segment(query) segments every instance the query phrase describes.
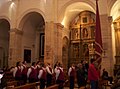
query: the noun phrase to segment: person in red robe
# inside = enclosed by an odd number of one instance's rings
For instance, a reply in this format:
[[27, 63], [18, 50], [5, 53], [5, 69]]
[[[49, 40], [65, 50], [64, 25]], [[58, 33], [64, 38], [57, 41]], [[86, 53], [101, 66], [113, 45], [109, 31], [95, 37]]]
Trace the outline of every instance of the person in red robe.
[[88, 80], [90, 81], [91, 89], [98, 89], [98, 84], [99, 74], [96, 68], [95, 67], [94, 62], [95, 64], [95, 59], [92, 59], [90, 60], [91, 64], [89, 65], [88, 72]]

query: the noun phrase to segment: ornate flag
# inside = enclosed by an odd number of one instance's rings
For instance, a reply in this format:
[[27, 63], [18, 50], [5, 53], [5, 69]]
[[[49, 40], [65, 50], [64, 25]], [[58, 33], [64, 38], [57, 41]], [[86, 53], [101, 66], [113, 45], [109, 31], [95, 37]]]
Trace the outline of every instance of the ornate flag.
[[101, 31], [100, 20], [99, 13], [98, 4], [98, 0], [96, 0], [96, 23], [95, 36], [95, 50], [96, 62], [97, 60], [99, 65], [100, 64], [102, 60], [102, 50], [103, 52], [102, 43]]

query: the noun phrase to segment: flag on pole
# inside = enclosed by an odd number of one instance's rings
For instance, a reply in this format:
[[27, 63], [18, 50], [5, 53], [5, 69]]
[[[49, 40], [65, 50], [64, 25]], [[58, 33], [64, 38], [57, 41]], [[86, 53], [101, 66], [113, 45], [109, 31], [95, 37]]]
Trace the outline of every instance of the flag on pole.
[[98, 4], [98, 0], [96, 0], [96, 23], [95, 36], [95, 52], [96, 60], [98, 63], [99, 65], [101, 63], [102, 59], [102, 50], [103, 52], [102, 43], [101, 30], [100, 20], [99, 13]]

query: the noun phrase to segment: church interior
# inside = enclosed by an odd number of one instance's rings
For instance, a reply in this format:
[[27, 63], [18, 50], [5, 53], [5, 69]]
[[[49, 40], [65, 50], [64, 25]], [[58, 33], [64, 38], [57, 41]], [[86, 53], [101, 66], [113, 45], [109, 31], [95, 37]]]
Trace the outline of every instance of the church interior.
[[[17, 61], [26, 61], [29, 66], [34, 62], [40, 61], [44, 63], [50, 63], [53, 68], [55, 64], [58, 60], [62, 64], [64, 69], [67, 70], [73, 62], [75, 64], [85, 60], [89, 65], [91, 58], [94, 58], [95, 50], [95, 43], [96, 9], [96, 0], [0, 0], [0, 67], [1, 69], [5, 67], [12, 68], [10, 67], [16, 66]], [[102, 53], [101, 70], [105, 68], [110, 76], [115, 76], [116, 72], [120, 69], [120, 41], [119, 43], [120, 35], [120, 0], [98, 0], [99, 14], [100, 18], [101, 32], [103, 52]]]

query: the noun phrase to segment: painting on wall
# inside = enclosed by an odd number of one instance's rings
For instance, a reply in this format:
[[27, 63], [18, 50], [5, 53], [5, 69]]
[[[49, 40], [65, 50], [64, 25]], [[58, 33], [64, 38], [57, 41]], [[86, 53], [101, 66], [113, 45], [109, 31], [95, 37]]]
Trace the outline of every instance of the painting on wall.
[[31, 50], [29, 49], [24, 49], [24, 61], [28, 62], [26, 63], [31, 63]]

